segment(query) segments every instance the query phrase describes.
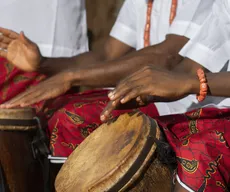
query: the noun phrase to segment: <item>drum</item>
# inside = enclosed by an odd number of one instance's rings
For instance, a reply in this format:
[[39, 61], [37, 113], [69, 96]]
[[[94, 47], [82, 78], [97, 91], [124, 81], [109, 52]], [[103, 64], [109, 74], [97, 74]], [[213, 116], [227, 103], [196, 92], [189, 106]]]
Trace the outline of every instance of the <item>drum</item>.
[[29, 108], [27, 109], [0, 109], [0, 158], [1, 171], [2, 179], [4, 176], [5, 187], [4, 191], [17, 192], [43, 192], [43, 177], [41, 165], [34, 155], [32, 148], [32, 143], [33, 139], [37, 133], [38, 127], [37, 122], [38, 121], [34, 119], [35, 115], [35, 111]]
[[168, 168], [160, 163], [155, 154], [156, 146], [156, 139], [160, 138], [161, 133], [155, 121], [140, 112], [133, 114], [126, 114], [122, 115], [115, 121], [102, 125], [89, 136], [70, 156], [61, 169], [56, 179], [55, 186], [57, 192], [103, 192], [107, 191], [112, 192], [124, 191], [139, 192], [166, 192], [171, 190], [171, 174]]

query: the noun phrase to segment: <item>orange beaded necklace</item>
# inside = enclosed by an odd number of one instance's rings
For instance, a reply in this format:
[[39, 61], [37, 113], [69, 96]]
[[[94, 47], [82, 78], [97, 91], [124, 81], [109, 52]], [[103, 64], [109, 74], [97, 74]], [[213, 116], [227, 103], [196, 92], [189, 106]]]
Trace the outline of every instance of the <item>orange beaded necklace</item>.
[[[151, 15], [152, 11], [153, 3], [154, 0], [148, 0], [147, 15], [145, 28], [144, 37], [144, 47], [146, 47], [150, 46], [150, 33], [151, 19]], [[170, 21], [170, 25], [171, 25], [176, 15], [177, 6], [178, 0], [172, 0], [172, 4], [171, 9], [169, 23]]]

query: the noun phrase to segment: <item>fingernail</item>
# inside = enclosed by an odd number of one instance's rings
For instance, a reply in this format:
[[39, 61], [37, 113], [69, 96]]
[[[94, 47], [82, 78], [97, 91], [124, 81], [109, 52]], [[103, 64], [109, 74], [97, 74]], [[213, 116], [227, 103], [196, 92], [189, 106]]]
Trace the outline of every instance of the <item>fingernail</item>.
[[119, 102], [124, 103], [125, 103], [125, 99], [123, 99]]
[[115, 95], [113, 92], [108, 95], [110, 99], [112, 99], [116, 96]]
[[108, 97], [111, 97], [113, 94], [113, 92], [110, 92], [108, 95]]
[[103, 115], [100, 117], [101, 121], [104, 121], [105, 120], [105, 116]]

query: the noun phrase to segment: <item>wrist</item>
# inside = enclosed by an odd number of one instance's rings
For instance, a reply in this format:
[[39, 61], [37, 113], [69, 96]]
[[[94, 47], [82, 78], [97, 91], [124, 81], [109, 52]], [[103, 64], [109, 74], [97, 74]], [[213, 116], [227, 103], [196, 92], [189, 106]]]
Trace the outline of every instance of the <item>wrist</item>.
[[186, 76], [185, 85], [186, 83], [186, 93], [187, 95], [192, 94], [199, 94], [200, 90], [200, 83], [198, 77], [195, 75], [190, 75]]
[[69, 82], [71, 85], [72, 86], [80, 86], [81, 78], [82, 80], [83, 71], [80, 70], [76, 71], [69, 69], [65, 71], [64, 74], [65, 81]]

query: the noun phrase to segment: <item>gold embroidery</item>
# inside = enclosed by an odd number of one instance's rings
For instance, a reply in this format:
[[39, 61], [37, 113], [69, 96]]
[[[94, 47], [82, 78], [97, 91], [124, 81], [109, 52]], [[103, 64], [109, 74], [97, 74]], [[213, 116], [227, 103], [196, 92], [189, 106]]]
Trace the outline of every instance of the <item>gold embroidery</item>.
[[190, 140], [188, 139], [187, 139], [182, 142], [182, 146], [188, 146]]
[[84, 119], [80, 116], [76, 114], [72, 113], [68, 111], [65, 111], [65, 113], [69, 118], [72, 122], [78, 125], [84, 123]]
[[99, 128], [99, 125], [92, 123], [94, 124], [91, 124], [83, 128], [81, 128], [81, 134], [85, 139], [88, 135], [89, 137], [89, 135], [91, 132], [91, 130], [95, 130], [98, 126]]
[[189, 125], [190, 133], [193, 134], [198, 133], [199, 130], [197, 128], [197, 121], [193, 120], [192, 119], [189, 123]]
[[219, 155], [215, 161], [209, 163], [209, 167], [206, 171], [205, 180], [206, 178], [206, 182], [207, 184], [207, 180], [211, 178], [211, 174], [214, 174], [216, 171], [219, 164], [219, 162], [222, 158], [223, 155], [221, 155], [223, 154]]
[[22, 75], [17, 75], [19, 76], [14, 77], [13, 81], [15, 82], [13, 83], [19, 83], [23, 81], [31, 80], [34, 78], [30, 78]]
[[190, 120], [195, 120], [199, 119], [202, 111], [202, 109], [198, 109], [198, 110], [190, 114], [188, 113], [187, 112], [186, 117]]
[[219, 187], [221, 187], [225, 192], [226, 190], [227, 189], [225, 185], [219, 181], [216, 181], [216, 185]]
[[75, 102], [74, 107], [78, 108], [82, 108], [84, 106], [88, 104], [89, 103], [82, 102], [78, 102], [80, 103], [76, 103]]
[[75, 150], [78, 145], [77, 144], [75, 145], [71, 143], [67, 143], [63, 142], [61, 144], [66, 147], [71, 148], [69, 149]]
[[58, 138], [58, 128], [57, 127], [59, 120], [58, 118], [57, 121], [52, 131], [50, 139], [50, 149], [53, 153], [53, 155], [55, 155], [54, 152], [54, 145], [55, 145]]
[[179, 161], [184, 170], [191, 174], [195, 172], [196, 172], [197, 168], [198, 170], [199, 162], [196, 160], [190, 160], [178, 157], [178, 161]]
[[222, 132], [220, 132], [216, 130], [217, 131], [215, 131], [217, 136], [218, 136], [219, 141], [224, 144], [225, 144], [225, 145], [228, 149], [229, 147], [224, 137], [224, 133]]

